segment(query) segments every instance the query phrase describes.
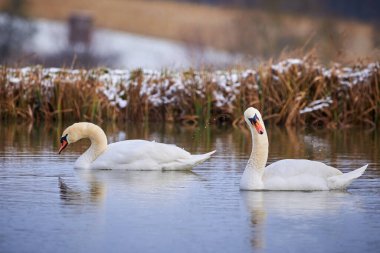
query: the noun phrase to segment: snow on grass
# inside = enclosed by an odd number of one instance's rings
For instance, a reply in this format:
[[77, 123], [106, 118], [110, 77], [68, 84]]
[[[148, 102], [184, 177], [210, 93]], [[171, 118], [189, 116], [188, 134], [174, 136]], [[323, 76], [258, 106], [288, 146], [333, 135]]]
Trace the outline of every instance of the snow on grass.
[[290, 67], [294, 66], [303, 65], [304, 63], [305, 62], [301, 59], [293, 59], [291, 58], [280, 62], [277, 64], [273, 64], [271, 67], [271, 69], [276, 71], [279, 73], [283, 73], [288, 71]]
[[[6, 85], [9, 87], [26, 83], [30, 85], [37, 84], [34, 77], [38, 77], [42, 86], [52, 88], [57, 82], [68, 84], [81, 80], [95, 80], [99, 85], [96, 91], [103, 95], [109, 100], [111, 105], [121, 108], [127, 107], [130, 99], [129, 91], [137, 88], [139, 97], [146, 99], [154, 107], [163, 106], [169, 104], [178, 105], [189, 97], [203, 99], [208, 98], [218, 108], [231, 111], [243, 89], [261, 93], [260, 86], [264, 84], [260, 81], [260, 73], [254, 70], [237, 70], [208, 72], [204, 71], [193, 71], [181, 72], [159, 71], [144, 69], [131, 70], [109, 69], [73, 70], [56, 68], [43, 68], [38, 67], [26, 67], [18, 70], [14, 69], [7, 69], [7, 80]], [[319, 73], [324, 78], [330, 79], [334, 77], [340, 84], [343, 89], [355, 85], [370, 82], [374, 73], [380, 70], [379, 63], [374, 63], [363, 67], [326, 69], [315, 66], [310, 66], [301, 59], [290, 59], [270, 66], [271, 70], [275, 69], [278, 73], [272, 73], [272, 77], [287, 74], [292, 66], [302, 66], [306, 68], [310, 68], [313, 73]], [[299, 113], [304, 114], [328, 108], [334, 101], [330, 96], [307, 102], [306, 107], [300, 109]]]
[[326, 97], [328, 98], [317, 100], [316, 100], [312, 102], [304, 108], [301, 111], [300, 109], [300, 114], [308, 113], [311, 112], [320, 110], [326, 107], [329, 107], [333, 102], [334, 101], [330, 98], [332, 97]]
[[366, 68], [357, 68], [359, 67], [352, 68], [346, 67], [339, 69], [339, 65], [338, 65], [331, 69], [323, 69], [322, 72], [324, 77], [331, 78], [335, 76], [337, 77], [340, 83], [344, 86], [352, 87], [354, 85], [362, 83], [368, 80], [374, 72], [379, 70], [380, 66], [379, 62], [375, 62], [377, 63], [372, 63], [367, 65]]

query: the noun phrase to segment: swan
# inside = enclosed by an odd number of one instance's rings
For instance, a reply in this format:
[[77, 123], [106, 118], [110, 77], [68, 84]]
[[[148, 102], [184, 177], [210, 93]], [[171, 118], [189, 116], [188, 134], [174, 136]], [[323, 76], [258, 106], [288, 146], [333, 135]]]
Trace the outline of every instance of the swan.
[[74, 167], [78, 169], [113, 169], [136, 170], [185, 170], [190, 169], [208, 159], [215, 151], [204, 154], [192, 155], [188, 152], [174, 145], [160, 143], [143, 140], [127, 140], [109, 144], [107, 146], [107, 139], [103, 130], [98, 126], [92, 123], [86, 122], [80, 122], [67, 127], [64, 131], [60, 139], [61, 146], [58, 152], [60, 154], [68, 145], [76, 142], [81, 139], [86, 138], [90, 139], [91, 143], [90, 147], [76, 160]]
[[277, 161], [265, 167], [268, 156], [268, 139], [264, 123], [260, 113], [257, 109], [250, 107], [244, 113], [244, 118], [250, 129], [252, 137], [252, 151], [246, 167], [241, 178], [240, 185], [240, 190], [299, 190], [303, 191], [326, 190], [333, 190], [344, 189], [355, 179], [361, 176], [367, 168], [368, 164], [351, 172], [343, 174], [340, 170], [324, 164], [320, 162], [303, 159], [288, 159]]

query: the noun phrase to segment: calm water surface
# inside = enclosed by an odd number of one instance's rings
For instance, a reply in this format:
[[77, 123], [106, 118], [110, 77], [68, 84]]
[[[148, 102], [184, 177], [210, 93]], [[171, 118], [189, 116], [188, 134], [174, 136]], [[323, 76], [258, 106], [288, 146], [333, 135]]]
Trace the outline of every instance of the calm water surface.
[[284, 158], [305, 158], [319, 160], [346, 171], [353, 170], [369, 162], [369, 167], [364, 176], [354, 182], [346, 192], [239, 192], [239, 181], [250, 152], [250, 136], [246, 129], [205, 127], [187, 128], [170, 125], [103, 125], [110, 142], [135, 138], [140, 138], [176, 144], [195, 154], [217, 149], [217, 153], [210, 159], [190, 172], [86, 171], [73, 169], [74, 160], [88, 147], [89, 141], [82, 141], [68, 147], [62, 155], [57, 155], [58, 140], [63, 128], [57, 126], [10, 124], [0, 123], [0, 252], [196, 252], [379, 252], [380, 246], [380, 130], [353, 129], [336, 131], [326, 130], [311, 131], [280, 128], [268, 128], [270, 143], [269, 163]]

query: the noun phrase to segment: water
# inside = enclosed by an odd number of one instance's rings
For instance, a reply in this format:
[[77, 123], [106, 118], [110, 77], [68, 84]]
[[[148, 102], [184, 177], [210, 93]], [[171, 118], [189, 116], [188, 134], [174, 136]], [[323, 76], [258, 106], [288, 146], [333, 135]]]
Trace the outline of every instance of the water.
[[52, 125], [29, 125], [0, 123], [0, 252], [210, 252], [378, 252], [380, 245], [380, 130], [355, 129], [334, 131], [328, 130], [298, 130], [272, 127], [268, 129], [270, 142], [270, 152], [269, 163], [282, 158], [306, 158], [319, 160], [348, 171], [369, 163], [369, 169], [344, 192], [239, 192], [239, 181], [250, 152], [250, 136], [245, 128], [219, 128], [211, 127], [187, 128], [170, 125], [103, 125], [111, 142], [133, 138], [140, 138], [176, 144], [196, 154], [218, 149], [212, 158], [190, 172], [86, 171], [73, 169], [73, 162], [88, 144], [87, 140], [68, 147], [61, 155], [57, 155], [59, 137], [63, 128]]

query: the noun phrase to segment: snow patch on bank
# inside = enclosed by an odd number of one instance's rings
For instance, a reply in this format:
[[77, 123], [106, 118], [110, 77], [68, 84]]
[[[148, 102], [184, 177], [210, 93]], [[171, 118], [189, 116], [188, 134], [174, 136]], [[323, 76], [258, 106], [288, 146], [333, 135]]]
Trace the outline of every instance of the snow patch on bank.
[[[214, 104], [215, 107], [225, 110], [232, 110], [241, 92], [256, 93], [261, 94], [261, 88], [262, 82], [260, 73], [250, 69], [246, 70], [214, 71], [215, 72], [195, 71], [191, 70], [186, 72], [170, 71], [160, 71], [145, 69], [128, 70], [112, 69], [74, 70], [54, 68], [27, 67], [20, 69], [7, 69], [7, 87], [17, 87], [22, 84], [34, 85], [39, 79], [43, 87], [53, 87], [58, 80], [62, 84], [68, 84], [83, 80], [95, 80], [101, 84], [96, 90], [102, 94], [115, 106], [119, 108], [124, 108], [128, 106], [130, 96], [129, 92], [134, 89], [138, 91], [138, 97], [147, 99], [152, 106], [157, 107], [169, 104], [178, 105], [189, 97], [204, 99]], [[276, 76], [280, 81], [280, 76], [286, 74], [296, 65], [298, 75], [303, 73], [302, 67], [318, 74], [323, 78], [327, 78], [338, 82], [342, 89], [350, 88], [354, 85], [370, 83], [372, 77], [380, 68], [379, 63], [374, 63], [361, 67], [339, 69], [335, 67], [331, 69], [327, 69], [316, 66], [310, 66], [301, 59], [290, 59], [271, 66], [271, 70], [275, 69], [278, 73], [272, 73], [272, 77]], [[326, 109], [332, 105], [334, 100], [330, 95], [310, 102], [304, 107], [299, 109], [299, 113], [304, 114]]]
[[[111, 67], [134, 69], [135, 68], [157, 69], [172, 68], [186, 68], [210, 64], [214, 66], [229, 66], [240, 61], [243, 56], [236, 54], [231, 54], [223, 51], [207, 48], [195, 49], [183, 43], [152, 37], [105, 29], [97, 29], [93, 32], [91, 51], [99, 55], [107, 57], [114, 57]], [[36, 28], [36, 32], [30, 43], [27, 44], [25, 49], [38, 55], [49, 55], [57, 53], [68, 48], [68, 28], [66, 23], [41, 19], [37, 19], [33, 23]]]

